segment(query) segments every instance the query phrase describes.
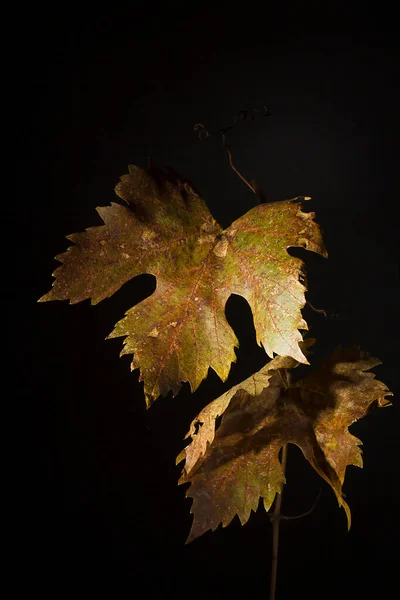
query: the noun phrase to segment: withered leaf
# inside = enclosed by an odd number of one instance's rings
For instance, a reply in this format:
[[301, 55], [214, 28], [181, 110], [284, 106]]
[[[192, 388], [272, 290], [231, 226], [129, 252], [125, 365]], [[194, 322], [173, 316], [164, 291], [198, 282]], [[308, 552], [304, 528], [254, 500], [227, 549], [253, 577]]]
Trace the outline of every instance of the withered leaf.
[[96, 208], [105, 224], [67, 237], [75, 244], [56, 257], [62, 264], [55, 270], [53, 287], [40, 301], [69, 299], [71, 304], [90, 298], [93, 305], [112, 295], [128, 280], [143, 273], [155, 274], [157, 284], [155, 292], [126, 313], [109, 337], [125, 336], [123, 354], [134, 354], [131, 369], [140, 368], [147, 404], [170, 390], [177, 394], [183, 381], [188, 381], [193, 392], [207, 375], [210, 366], [222, 380], [226, 379], [235, 356], [234, 348], [239, 343], [225, 316], [225, 306], [230, 294], [238, 294], [247, 299], [252, 310], [257, 339], [271, 358], [276, 354], [291, 357], [300, 362], [308, 362], [298, 345], [302, 338], [299, 329], [308, 329], [300, 311], [305, 303], [305, 286], [298, 280], [304, 266], [301, 260], [287, 254], [288, 247], [299, 246], [326, 256], [319, 226], [313, 221], [314, 213], [302, 213], [301, 198], [256, 206], [225, 230], [214, 220], [205, 203], [190, 185], [170, 170], [166, 173], [156, 168], [146, 170], [132, 166], [116, 187], [116, 192], [127, 206], [114, 203], [109, 206]]
[[[245, 393], [253, 397], [252, 402], [262, 403], [265, 408], [274, 405], [281, 392], [281, 385], [285, 384], [286, 370], [296, 367], [299, 363], [292, 358], [277, 356], [266, 364], [262, 369], [242, 382], [234, 386], [218, 398], [207, 405], [192, 422], [185, 439], [192, 437], [192, 441], [180, 454], [176, 460], [176, 464], [185, 459], [184, 472], [189, 473], [198, 460], [205, 454], [208, 445], [213, 442], [215, 435], [216, 419], [224, 413], [232, 400], [236, 395]], [[278, 371], [280, 386], [276, 387], [270, 384], [270, 378]], [[315, 340], [306, 340], [310, 342]]]
[[[234, 393], [227, 399], [222, 396], [206, 407], [192, 424], [189, 434], [193, 439], [176, 460], [187, 459], [179, 483], [191, 483], [186, 496], [193, 498], [192, 510], [194, 519], [188, 543], [210, 529], [214, 531], [221, 522], [225, 528], [237, 514], [242, 524], [246, 523], [252, 510], [257, 509], [261, 496], [267, 512], [285, 480], [279, 458], [279, 452], [284, 444], [291, 443], [300, 447], [305, 457], [319, 474], [333, 488], [339, 503], [345, 510], [350, 528], [350, 510], [342, 495], [342, 488], [346, 467], [350, 465], [363, 466], [359, 440], [348, 432], [348, 426], [365, 415], [372, 406], [383, 406], [391, 404], [385, 397], [391, 394], [383, 383], [375, 379], [373, 374], [366, 371], [381, 363], [356, 347], [344, 350], [337, 349], [321, 367], [289, 388], [282, 377], [280, 361], [285, 361], [284, 357], [277, 357], [253, 377], [264, 389], [253, 395], [249, 379], [234, 388]], [[215, 434], [212, 421], [223, 412], [221, 424]], [[196, 434], [193, 426], [196, 422], [205, 422]]]

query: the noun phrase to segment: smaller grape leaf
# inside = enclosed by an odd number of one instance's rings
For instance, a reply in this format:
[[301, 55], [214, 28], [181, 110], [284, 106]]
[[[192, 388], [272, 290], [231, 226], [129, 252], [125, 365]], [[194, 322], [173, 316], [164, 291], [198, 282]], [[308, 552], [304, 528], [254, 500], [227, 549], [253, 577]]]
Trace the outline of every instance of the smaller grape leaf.
[[[342, 349], [338, 348], [320, 368], [288, 388], [281, 369], [297, 366], [291, 357], [277, 357], [268, 363], [263, 369], [208, 405], [193, 422], [187, 436], [193, 439], [177, 458], [177, 463], [186, 460], [179, 484], [191, 483], [186, 496], [193, 498], [191, 512], [195, 515], [188, 543], [210, 529], [214, 531], [221, 522], [225, 528], [237, 514], [243, 526], [249, 518], [252, 510], [256, 511], [261, 496], [266, 510], [270, 509], [276, 494], [281, 492], [285, 479], [279, 459], [279, 452], [284, 444], [293, 443], [300, 447], [305, 457], [317, 472], [333, 488], [339, 503], [346, 512], [349, 529], [351, 522], [350, 509], [343, 498], [342, 489], [346, 467], [351, 464], [362, 468], [361, 441], [349, 433], [348, 427], [363, 416], [374, 406], [382, 407], [391, 403], [384, 396], [392, 395], [383, 383], [375, 379], [374, 374], [366, 371], [382, 363], [358, 348]], [[215, 419], [222, 414], [221, 424], [215, 433]], [[196, 424], [202, 424], [196, 434]]]
[[298, 346], [307, 325], [301, 314], [305, 301], [305, 287], [301, 281], [304, 266], [302, 261], [288, 253], [288, 248], [297, 246], [327, 256], [320, 229], [314, 221], [314, 213], [302, 212], [302, 201], [310, 198], [304, 197], [256, 206], [224, 230], [213, 218], [205, 203], [192, 187], [171, 169], [167, 173], [154, 167], [146, 170], [130, 165], [129, 173], [122, 177], [115, 190], [125, 205], [114, 203], [109, 206], [96, 208], [105, 224], [66, 237], [75, 244], [56, 257], [62, 264], [56, 270], [52, 289], [38, 301], [68, 300], [73, 304], [88, 299], [95, 304], [111, 296], [131, 279], [143, 273], [153, 274], [156, 278], [156, 288], [153, 294], [129, 310], [117, 324], [109, 337], [125, 337], [122, 354], [133, 354], [131, 369], [139, 368], [148, 407], [158, 397], [171, 391], [176, 394], [185, 380], [195, 392], [211, 367], [222, 380], [226, 380], [233, 362], [238, 341], [226, 318], [225, 305], [231, 294], [241, 295], [247, 300], [252, 310], [257, 341], [272, 359], [274, 354], [290, 356], [301, 362], [308, 362]]
[[[277, 356], [266, 364], [262, 369], [245, 380], [234, 386], [204, 408], [191, 423], [190, 428], [184, 439], [192, 437], [192, 441], [180, 454], [176, 460], [176, 464], [185, 459], [184, 469], [187, 474], [206, 451], [207, 445], [212, 443], [215, 435], [216, 419], [223, 414], [236, 394], [244, 391], [260, 401], [272, 406], [276, 399], [273, 392], [271, 398], [265, 398], [264, 390], [269, 387], [269, 381], [275, 372], [279, 370], [280, 382], [289, 387], [286, 370], [297, 367], [299, 362], [290, 357]], [[308, 338], [299, 344], [305, 356], [311, 354], [309, 349], [315, 342], [315, 338]]]

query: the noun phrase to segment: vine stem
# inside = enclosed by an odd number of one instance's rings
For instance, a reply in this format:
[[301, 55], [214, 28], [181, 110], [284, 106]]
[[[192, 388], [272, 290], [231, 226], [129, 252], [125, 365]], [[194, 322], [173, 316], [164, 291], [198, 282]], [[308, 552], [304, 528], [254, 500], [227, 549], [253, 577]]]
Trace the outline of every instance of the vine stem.
[[[276, 498], [273, 512], [271, 516], [272, 526], [272, 561], [271, 568], [270, 591], [269, 600], [275, 600], [277, 576], [279, 540], [279, 534], [281, 515], [281, 508], [284, 484], [283, 483], [281, 491]], [[285, 475], [287, 461], [288, 447], [285, 443], [282, 449], [281, 462], [283, 475]]]
[[232, 169], [239, 177], [250, 189], [253, 193], [257, 195], [256, 189], [255, 188], [240, 172], [235, 166], [233, 163], [232, 153], [229, 147], [226, 143], [225, 136], [224, 132], [223, 134], [223, 144], [228, 154], [230, 167], [232, 168]]

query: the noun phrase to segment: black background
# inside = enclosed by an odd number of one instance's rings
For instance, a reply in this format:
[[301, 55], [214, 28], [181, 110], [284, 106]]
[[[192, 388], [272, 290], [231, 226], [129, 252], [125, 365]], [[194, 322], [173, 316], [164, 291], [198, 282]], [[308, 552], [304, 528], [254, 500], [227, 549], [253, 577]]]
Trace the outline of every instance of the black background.
[[22, 510], [28, 521], [21, 543], [25, 566], [33, 567], [35, 588], [58, 595], [67, 588], [96, 591], [111, 582], [115, 598], [127, 592], [139, 597], [256, 598], [268, 596], [270, 561], [271, 527], [262, 506], [243, 528], [237, 521], [184, 546], [192, 522], [184, 488], [176, 485], [181, 468], [174, 465], [191, 420], [205, 404], [261, 366], [266, 357], [256, 345], [250, 309], [239, 297], [230, 299], [226, 313], [242, 344], [228, 382], [222, 383], [213, 372], [192, 397], [186, 385], [177, 397], [160, 399], [147, 412], [137, 372], [129, 373], [129, 357], [118, 358], [122, 339], [103, 341], [126, 310], [155, 289], [150, 275], [128, 283], [115, 296], [92, 308], [88, 301], [72, 306], [60, 302], [37, 304], [37, 299], [49, 290], [56, 265], [53, 257], [66, 249], [65, 235], [102, 223], [94, 208], [114, 200], [113, 188], [130, 163], [145, 167], [149, 155], [159, 165], [170, 165], [194, 183], [223, 227], [255, 205], [253, 195], [231, 170], [219, 138], [200, 142], [191, 130], [197, 121], [214, 130], [229, 125], [239, 111], [269, 105], [273, 115], [241, 123], [228, 137], [236, 164], [247, 177], [258, 181], [270, 201], [308, 194], [324, 234], [329, 260], [299, 250], [308, 263], [309, 301], [339, 316], [329, 320], [305, 307], [304, 314], [318, 340], [313, 361], [315, 365], [337, 345], [357, 344], [384, 362], [374, 372], [396, 395], [393, 407], [375, 411], [350, 428], [363, 441], [364, 469], [349, 467], [344, 489], [353, 514], [353, 528], [347, 534], [345, 517], [329, 487], [314, 473], [297, 448], [291, 445], [282, 512], [291, 515], [308, 510], [321, 487], [323, 494], [312, 516], [282, 523], [277, 598], [386, 597], [395, 592], [397, 579], [399, 382], [397, 360], [399, 296], [398, 273], [398, 119], [399, 107], [397, 34], [391, 27], [393, 17], [381, 5], [379, 13], [338, 16], [335, 8], [306, 12], [281, 2], [279, 9], [246, 5], [202, 11], [186, 6], [149, 6], [119, 12], [57, 8], [53, 12], [25, 14], [24, 55], [21, 67], [24, 112], [20, 131], [24, 160], [19, 162], [17, 178], [25, 182], [18, 202], [23, 264], [17, 289], [21, 302], [18, 386], [29, 406], [24, 415], [32, 437], [23, 463], [28, 467]]

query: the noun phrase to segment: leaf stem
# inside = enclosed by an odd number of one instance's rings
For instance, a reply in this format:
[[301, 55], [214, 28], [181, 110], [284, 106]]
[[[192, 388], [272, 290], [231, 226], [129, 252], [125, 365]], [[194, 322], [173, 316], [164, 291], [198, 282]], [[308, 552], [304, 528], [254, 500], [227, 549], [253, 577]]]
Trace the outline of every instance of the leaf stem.
[[232, 168], [232, 169], [239, 177], [250, 189], [253, 193], [257, 195], [256, 189], [255, 188], [240, 172], [235, 166], [233, 163], [232, 157], [232, 153], [225, 141], [225, 134], [223, 134], [223, 144], [228, 154], [230, 167]]
[[[270, 592], [269, 600], [275, 600], [277, 575], [279, 539], [279, 532], [281, 516], [281, 508], [284, 484], [282, 484], [281, 492], [277, 495], [273, 512], [271, 516], [272, 526], [272, 560], [271, 569]], [[286, 443], [282, 449], [281, 462], [283, 474], [285, 475], [287, 460], [288, 447]]]
[[[237, 125], [239, 121], [247, 120], [249, 118], [255, 119], [256, 114], [260, 114], [264, 116], [271, 116], [271, 111], [265, 104], [262, 109], [242, 110], [237, 114], [232, 125], [220, 129], [219, 132], [222, 136], [223, 145], [227, 152], [228, 153], [229, 163], [232, 169], [257, 197], [260, 204], [261, 203], [265, 202], [265, 197], [258, 185], [254, 182], [249, 182], [235, 166], [233, 163], [232, 153], [226, 142], [226, 133], [232, 130]], [[196, 123], [193, 127], [193, 131], [197, 134], [200, 140], [205, 140], [215, 134], [210, 132], [200, 123]]]

